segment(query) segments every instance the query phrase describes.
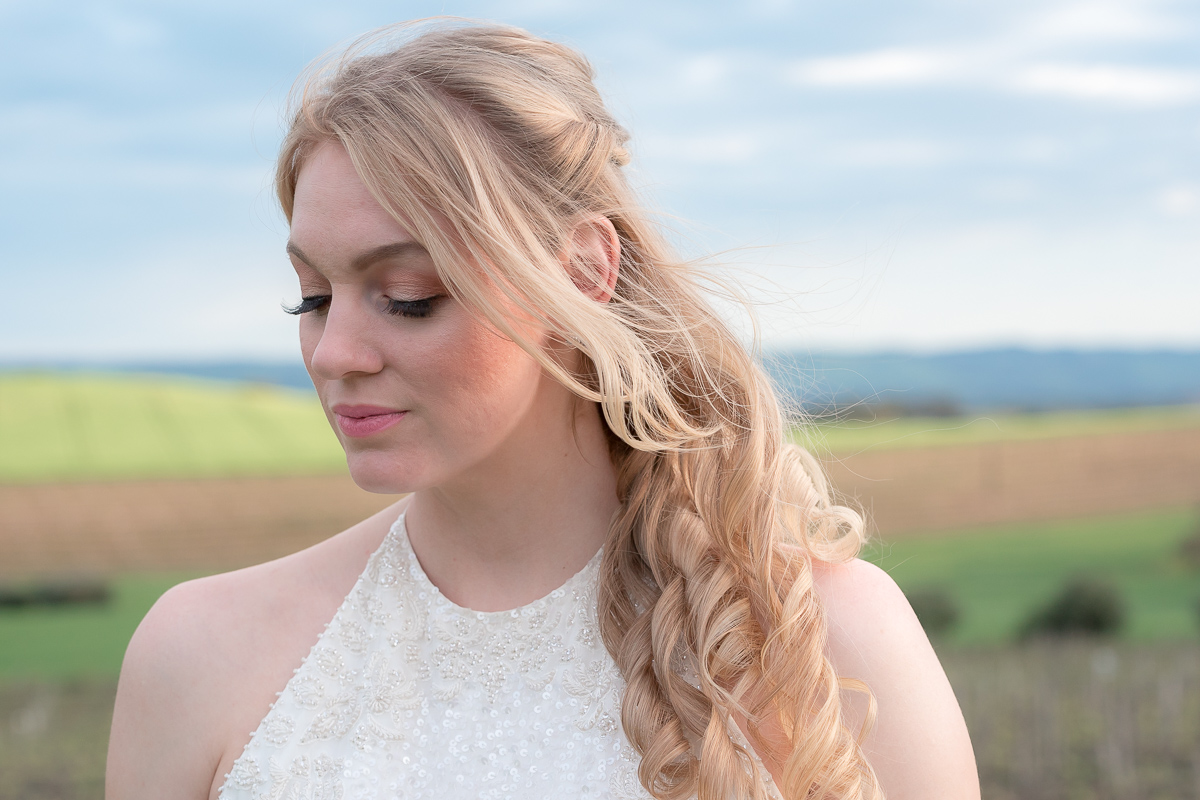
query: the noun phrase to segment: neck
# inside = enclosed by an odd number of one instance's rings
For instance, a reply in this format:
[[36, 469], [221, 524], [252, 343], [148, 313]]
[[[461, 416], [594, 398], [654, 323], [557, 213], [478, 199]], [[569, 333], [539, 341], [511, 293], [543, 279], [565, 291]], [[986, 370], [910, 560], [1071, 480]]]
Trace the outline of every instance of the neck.
[[[524, 605], [548, 594], [581, 569], [602, 546], [619, 503], [604, 423], [595, 404], [580, 401], [558, 386], [546, 408], [536, 409], [503, 447], [454, 483], [415, 491], [405, 513], [411, 545], [428, 577], [451, 602], [480, 611], [502, 611]], [[561, 424], [547, 424], [547, 420], [560, 420]]]

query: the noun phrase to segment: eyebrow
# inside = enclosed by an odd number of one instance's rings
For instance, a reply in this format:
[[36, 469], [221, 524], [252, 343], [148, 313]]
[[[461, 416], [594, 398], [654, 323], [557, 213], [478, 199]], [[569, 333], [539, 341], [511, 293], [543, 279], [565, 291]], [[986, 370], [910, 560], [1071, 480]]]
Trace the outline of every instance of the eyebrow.
[[[361, 271], [378, 261], [399, 256], [414, 256], [421, 255], [428, 256], [428, 251], [421, 245], [414, 241], [390, 243], [371, 249], [357, 256], [352, 260], [350, 265], [352, 270]], [[312, 268], [316, 268], [302, 250], [289, 240], [286, 246], [286, 252], [296, 257]]]

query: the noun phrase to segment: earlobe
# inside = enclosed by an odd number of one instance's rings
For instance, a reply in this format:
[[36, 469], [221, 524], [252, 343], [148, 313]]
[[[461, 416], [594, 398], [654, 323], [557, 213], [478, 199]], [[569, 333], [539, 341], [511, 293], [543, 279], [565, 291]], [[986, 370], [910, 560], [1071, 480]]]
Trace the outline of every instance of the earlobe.
[[588, 297], [598, 302], [605, 303], [611, 299], [619, 276], [620, 254], [620, 240], [611, 221], [602, 215], [583, 220], [574, 228], [567, 254], [564, 258], [564, 265], [576, 287]]

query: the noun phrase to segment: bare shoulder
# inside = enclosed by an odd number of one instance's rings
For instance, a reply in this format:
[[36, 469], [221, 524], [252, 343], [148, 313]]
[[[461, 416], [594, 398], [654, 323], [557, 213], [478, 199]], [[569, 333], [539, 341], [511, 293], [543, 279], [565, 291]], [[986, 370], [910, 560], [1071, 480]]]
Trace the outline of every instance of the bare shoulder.
[[[814, 588], [826, 612], [828, 623], [827, 652], [840, 677], [860, 679], [868, 685], [877, 702], [877, 718], [863, 745], [888, 800], [907, 800], [911, 798], [978, 798], [980, 793], [975, 761], [963, 717], [943, 668], [903, 592], [885, 571], [863, 560], [856, 559], [841, 565], [814, 561]], [[850, 724], [860, 726], [867, 714], [867, 701], [860, 693], [843, 692]]]
[[123, 663], [114, 711], [106, 780], [108, 796], [124, 798], [173, 797], [214, 797], [223, 775], [269, 707], [345, 597], [399, 510], [398, 504], [307, 550], [264, 564], [182, 583], [167, 591], [149, 611], [130, 641]]

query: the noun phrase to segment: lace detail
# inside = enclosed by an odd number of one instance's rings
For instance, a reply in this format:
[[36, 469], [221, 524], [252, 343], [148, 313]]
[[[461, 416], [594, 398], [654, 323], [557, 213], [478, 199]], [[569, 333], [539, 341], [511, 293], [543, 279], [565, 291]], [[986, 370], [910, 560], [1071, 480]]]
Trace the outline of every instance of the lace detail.
[[620, 704], [624, 683], [599, 634], [595, 595], [600, 556], [547, 597], [508, 612], [477, 612], [454, 605], [429, 582], [411, 549], [401, 516], [370, 560], [362, 576], [251, 738], [219, 792], [220, 800], [370, 800], [386, 798], [593, 798], [597, 800], [649, 800], [636, 775], [639, 758], [620, 726]]

